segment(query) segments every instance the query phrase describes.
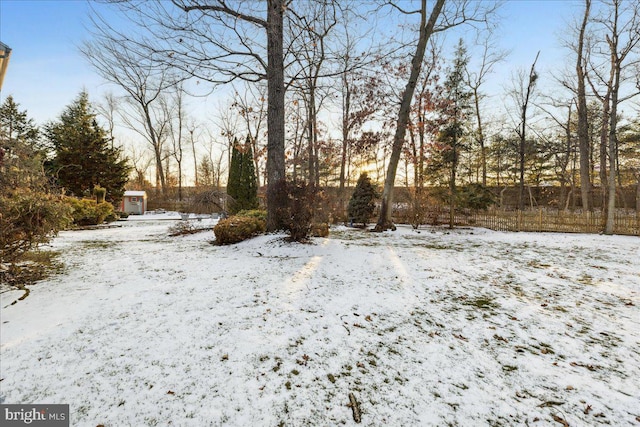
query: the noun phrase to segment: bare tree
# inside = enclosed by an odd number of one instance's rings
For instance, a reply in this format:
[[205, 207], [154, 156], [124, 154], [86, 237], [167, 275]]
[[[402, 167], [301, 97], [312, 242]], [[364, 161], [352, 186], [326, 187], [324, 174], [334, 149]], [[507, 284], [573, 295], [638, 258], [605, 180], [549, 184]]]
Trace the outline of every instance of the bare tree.
[[267, 80], [268, 105], [267, 180], [267, 229], [271, 231], [283, 228], [285, 224], [283, 207], [287, 200], [278, 192], [285, 180], [285, 154], [284, 150], [285, 128], [284, 31], [283, 22], [290, 5], [290, 0], [243, 1], [239, 0], [174, 0], [170, 2], [156, 0], [152, 2], [117, 2], [129, 19], [136, 23], [144, 35], [130, 38], [120, 33], [128, 50], [134, 50], [151, 59], [153, 63], [179, 70], [187, 75], [216, 84], [228, 83], [238, 79], [256, 82], [262, 80]]
[[306, 124], [308, 167], [308, 184], [313, 187], [319, 185], [318, 136], [318, 112], [321, 107], [323, 97], [319, 94], [320, 82], [328, 55], [328, 42], [329, 36], [338, 22], [338, 8], [335, 2], [322, 2], [307, 2], [302, 10], [298, 12], [292, 11], [287, 22], [295, 41], [293, 50], [299, 77], [292, 81], [292, 85], [298, 89], [304, 98], [307, 113]]
[[153, 162], [153, 158], [147, 156], [145, 151], [138, 150], [135, 146], [131, 146], [128, 151], [128, 157], [132, 166], [133, 177], [133, 181], [138, 189], [145, 189], [149, 183], [148, 178], [148, 172], [150, 167]]
[[107, 123], [107, 132], [109, 136], [111, 143], [111, 148], [114, 148], [115, 141], [115, 137], [114, 133], [115, 129], [119, 106], [120, 103], [118, 99], [112, 92], [109, 92], [104, 95], [104, 101], [96, 104], [96, 109], [99, 115], [105, 119]]
[[419, 29], [419, 36], [415, 54], [413, 56], [410, 75], [401, 101], [391, 155], [389, 161], [388, 170], [383, 191], [382, 202], [379, 216], [375, 231], [383, 231], [395, 227], [391, 221], [393, 194], [396, 172], [405, 138], [411, 104], [421, 69], [425, 51], [429, 39], [434, 32], [436, 24], [444, 7], [445, 0], [438, 0], [427, 19], [427, 0], [422, 0], [419, 12], [421, 18]]
[[476, 121], [476, 130], [474, 136], [475, 141], [480, 148], [480, 159], [482, 171], [482, 185], [487, 186], [487, 153], [485, 129], [481, 106], [481, 102], [484, 97], [480, 89], [486, 81], [487, 77], [493, 72], [496, 65], [505, 60], [509, 52], [504, 50], [497, 49], [493, 43], [491, 38], [494, 33], [488, 32], [480, 42], [480, 47], [482, 50], [480, 63], [475, 70], [471, 70], [468, 66], [466, 76], [467, 84], [471, 90], [473, 97], [474, 113]]
[[585, 0], [585, 8], [582, 21], [579, 28], [578, 39], [578, 43], [576, 47], [577, 58], [576, 59], [576, 69], [577, 85], [576, 96], [577, 100], [576, 105], [577, 121], [578, 119], [577, 134], [580, 156], [580, 181], [582, 204], [584, 210], [589, 211], [593, 209], [593, 203], [591, 199], [590, 160], [590, 151], [589, 130], [586, 89], [585, 82], [586, 77], [585, 44], [586, 30], [589, 18], [591, 7], [591, 0]]
[[518, 151], [519, 186], [518, 209], [524, 211], [524, 202], [525, 198], [524, 191], [524, 182], [526, 155], [526, 147], [527, 141], [526, 137], [527, 129], [528, 110], [538, 76], [535, 70], [535, 65], [537, 62], [540, 52], [538, 52], [527, 76], [522, 70], [515, 76], [514, 87], [512, 92], [512, 96], [518, 108], [519, 118], [519, 122], [515, 130], [519, 138]]
[[132, 51], [121, 48], [120, 42], [115, 35], [102, 29], [97, 29], [93, 41], [87, 42], [81, 46], [81, 52], [102, 77], [118, 86], [126, 92], [130, 103], [138, 111], [136, 120], [126, 114], [122, 114], [123, 119], [129, 128], [140, 134], [149, 142], [155, 156], [156, 175], [162, 189], [163, 194], [167, 195], [167, 186], [162, 163], [164, 154], [162, 139], [161, 135], [166, 127], [167, 122], [162, 110], [160, 103], [162, 95], [173, 83], [165, 69], [159, 70], [143, 57]]
[[258, 188], [262, 184], [261, 175], [261, 162], [264, 156], [265, 148], [265, 144], [261, 141], [265, 131], [264, 127], [266, 123], [267, 113], [266, 87], [260, 84], [246, 83], [243, 88], [239, 88], [234, 85], [234, 93], [232, 105], [239, 114], [240, 118], [244, 125], [246, 133], [249, 137], [252, 148]]
[[395, 228], [391, 220], [394, 187], [398, 164], [405, 140], [406, 132], [412, 100], [420, 73], [427, 44], [431, 35], [468, 22], [487, 22], [487, 15], [495, 9], [495, 4], [462, 0], [457, 2], [446, 3], [449, 7], [445, 8], [445, 0], [437, 0], [429, 14], [426, 0], [421, 0], [420, 10], [406, 11], [396, 4], [391, 4], [394, 8], [404, 14], [420, 14], [419, 34], [415, 53], [413, 54], [409, 77], [401, 100], [393, 143], [388, 163], [379, 216], [375, 230], [380, 231]]
[[181, 83], [178, 83], [175, 87], [170, 96], [164, 99], [163, 106], [166, 116], [169, 120], [168, 125], [168, 138], [171, 142], [170, 150], [170, 154], [175, 160], [177, 167], [178, 200], [182, 201], [183, 197], [182, 186], [183, 188], [183, 170], [184, 148], [184, 133], [186, 125], [185, 97], [185, 93]]
[[621, 0], [611, 0], [607, 5], [607, 14], [596, 21], [604, 28], [606, 41], [609, 51], [609, 76], [606, 87], [606, 92], [610, 95], [609, 99], [610, 109], [608, 117], [608, 153], [609, 162], [607, 217], [604, 234], [613, 234], [616, 194], [616, 175], [618, 142], [617, 138], [618, 112], [619, 104], [632, 97], [637, 95], [637, 91], [623, 97], [620, 93], [621, 86], [625, 78], [624, 72], [636, 65], [640, 60], [636, 52], [640, 42], [640, 4], [636, 2], [625, 2]]
[[198, 179], [198, 166], [196, 144], [196, 139], [195, 134], [198, 127], [194, 121], [190, 121], [187, 125], [187, 130], [189, 133], [189, 141], [191, 148], [193, 157], [194, 173], [194, 186], [197, 188], [199, 184]]

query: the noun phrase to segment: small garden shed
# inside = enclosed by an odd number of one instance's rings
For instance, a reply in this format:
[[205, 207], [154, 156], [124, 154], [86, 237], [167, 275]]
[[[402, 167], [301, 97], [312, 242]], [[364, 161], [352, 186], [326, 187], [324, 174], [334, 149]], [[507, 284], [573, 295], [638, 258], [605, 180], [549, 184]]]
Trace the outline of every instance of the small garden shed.
[[131, 214], [138, 215], [142, 215], [146, 212], [147, 204], [147, 196], [145, 191], [125, 191], [121, 204], [121, 211]]

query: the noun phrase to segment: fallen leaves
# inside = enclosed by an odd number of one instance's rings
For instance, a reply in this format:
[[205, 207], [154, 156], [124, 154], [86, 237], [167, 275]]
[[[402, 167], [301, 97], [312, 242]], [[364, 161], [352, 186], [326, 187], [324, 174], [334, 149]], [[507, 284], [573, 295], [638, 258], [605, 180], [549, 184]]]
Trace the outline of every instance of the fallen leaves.
[[493, 338], [499, 341], [502, 341], [506, 343], [509, 341], [507, 339], [497, 334], [495, 334], [494, 333]]
[[596, 371], [600, 368], [598, 366], [589, 364], [585, 364], [578, 362], [572, 362], [571, 361], [570, 366], [575, 367], [581, 367], [586, 368], [590, 371]]
[[299, 365], [303, 366], [307, 366], [307, 364], [310, 359], [310, 357], [306, 354], [304, 354], [301, 359], [296, 359], [296, 363]]
[[565, 404], [565, 402], [557, 401], [547, 401], [537, 406], [541, 408], [546, 407], [548, 407], [557, 406]]
[[569, 423], [563, 418], [558, 415], [554, 414], [552, 414], [552, 419], [556, 422], [561, 424], [565, 427], [569, 427]]
[[460, 334], [454, 334], [456, 333], [452, 334], [454, 337], [464, 341], [468, 341], [468, 338], [467, 338]]

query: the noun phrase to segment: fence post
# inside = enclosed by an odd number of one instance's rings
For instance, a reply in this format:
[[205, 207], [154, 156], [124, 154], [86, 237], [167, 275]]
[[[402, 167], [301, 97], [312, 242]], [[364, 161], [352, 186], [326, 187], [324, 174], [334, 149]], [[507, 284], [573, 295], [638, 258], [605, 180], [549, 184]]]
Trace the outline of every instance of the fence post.
[[522, 217], [522, 212], [523, 211], [519, 210], [517, 212], [517, 223], [516, 228], [519, 233], [521, 231]]
[[544, 231], [542, 230], [543, 218], [543, 210], [541, 209], [539, 209], [539, 226], [538, 231], [540, 232]]

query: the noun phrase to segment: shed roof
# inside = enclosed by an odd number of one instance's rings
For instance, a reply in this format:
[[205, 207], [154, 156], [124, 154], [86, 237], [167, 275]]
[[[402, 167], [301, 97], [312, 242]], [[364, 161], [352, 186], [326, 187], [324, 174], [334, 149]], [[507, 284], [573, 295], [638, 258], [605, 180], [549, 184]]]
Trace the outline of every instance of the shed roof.
[[146, 191], [133, 191], [129, 190], [124, 192], [124, 196], [141, 196], [146, 197]]

